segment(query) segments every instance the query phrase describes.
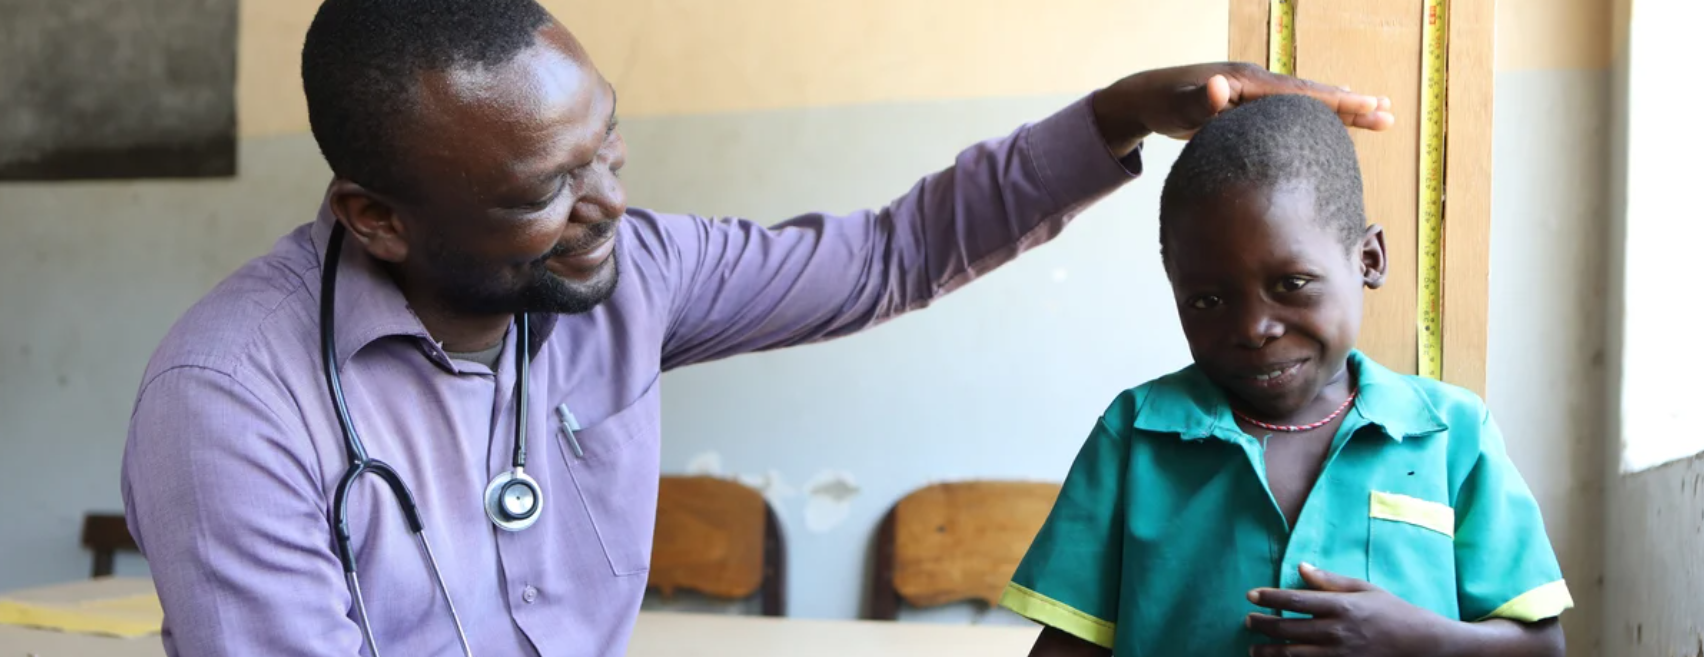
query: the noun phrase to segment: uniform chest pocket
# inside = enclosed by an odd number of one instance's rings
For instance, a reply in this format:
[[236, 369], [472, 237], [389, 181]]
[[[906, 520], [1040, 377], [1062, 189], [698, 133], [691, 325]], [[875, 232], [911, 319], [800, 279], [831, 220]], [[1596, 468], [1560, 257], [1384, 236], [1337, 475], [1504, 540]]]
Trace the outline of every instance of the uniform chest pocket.
[[636, 401], [602, 421], [574, 432], [573, 442], [578, 444], [578, 454], [564, 432], [557, 432], [562, 455], [589, 520], [613, 572], [617, 577], [648, 573], [660, 474], [658, 382], [654, 381]]
[[1393, 593], [1411, 604], [1434, 611], [1449, 618], [1457, 618], [1454, 530], [1455, 526], [1454, 509], [1446, 504], [1400, 494], [1375, 491], [1370, 494], [1368, 572], [1370, 582]]

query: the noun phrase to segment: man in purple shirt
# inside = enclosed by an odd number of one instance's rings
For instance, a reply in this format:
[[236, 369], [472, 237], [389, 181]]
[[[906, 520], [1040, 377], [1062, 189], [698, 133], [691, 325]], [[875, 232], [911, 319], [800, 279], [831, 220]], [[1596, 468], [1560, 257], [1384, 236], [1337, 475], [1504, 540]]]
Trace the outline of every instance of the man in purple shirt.
[[[1307, 93], [1335, 105], [1351, 125], [1380, 130], [1392, 122], [1387, 102], [1235, 65], [1206, 65], [1137, 73], [1004, 137], [978, 144], [883, 208], [837, 216], [809, 214], [772, 226], [627, 208], [617, 174], [626, 155], [615, 125], [616, 95], [566, 29], [531, 0], [327, 0], [307, 32], [302, 74], [313, 132], [335, 175], [316, 218], [231, 275], [185, 314], [160, 345], [140, 384], [123, 465], [123, 489], [130, 529], [147, 556], [166, 615], [162, 641], [176, 655], [355, 655], [379, 648], [393, 655], [462, 655], [465, 642], [483, 654], [608, 655], [624, 653], [647, 577], [659, 473], [659, 375], [669, 368], [847, 335], [925, 305], [1057, 234], [1075, 214], [1140, 173], [1139, 142], [1150, 133], [1184, 137], [1231, 103], [1273, 93]], [[431, 553], [424, 553], [393, 493], [377, 475], [342, 484], [355, 461], [409, 485]], [[322, 356], [329, 352], [358, 447], [345, 436]], [[322, 265], [335, 242], [331, 312], [322, 319]], [[524, 472], [514, 446], [526, 436]]]

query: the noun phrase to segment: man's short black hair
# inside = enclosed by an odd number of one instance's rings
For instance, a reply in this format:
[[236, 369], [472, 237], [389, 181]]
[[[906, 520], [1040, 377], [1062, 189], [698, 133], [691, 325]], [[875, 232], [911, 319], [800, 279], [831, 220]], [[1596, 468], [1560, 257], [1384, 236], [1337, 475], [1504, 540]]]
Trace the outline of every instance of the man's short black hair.
[[1341, 236], [1346, 249], [1355, 247], [1364, 236], [1366, 221], [1361, 172], [1354, 146], [1339, 116], [1321, 101], [1302, 95], [1280, 95], [1259, 99], [1230, 109], [1211, 120], [1193, 136], [1171, 168], [1163, 187], [1160, 205], [1160, 242], [1164, 259], [1168, 222], [1191, 206], [1216, 197], [1237, 186], [1264, 188], [1293, 183], [1309, 185], [1315, 190], [1317, 219]]
[[397, 167], [402, 160], [397, 149], [399, 121], [404, 121], [415, 105], [418, 80], [423, 72], [499, 65], [509, 61], [534, 43], [536, 32], [554, 18], [534, 0], [324, 0], [307, 32], [302, 53], [301, 72], [312, 133], [333, 174], [374, 190], [404, 196], [413, 194], [412, 183]]

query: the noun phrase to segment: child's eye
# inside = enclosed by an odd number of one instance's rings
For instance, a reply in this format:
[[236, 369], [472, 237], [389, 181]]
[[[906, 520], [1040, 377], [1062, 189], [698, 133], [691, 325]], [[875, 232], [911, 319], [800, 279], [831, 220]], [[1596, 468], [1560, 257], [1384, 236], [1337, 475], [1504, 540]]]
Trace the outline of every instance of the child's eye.
[[1279, 284], [1280, 291], [1287, 292], [1293, 292], [1301, 290], [1311, 282], [1307, 279], [1299, 276], [1290, 276], [1282, 279]]
[[1208, 310], [1219, 306], [1221, 302], [1219, 297], [1208, 295], [1207, 296], [1195, 297], [1187, 302], [1192, 307], [1199, 310]]

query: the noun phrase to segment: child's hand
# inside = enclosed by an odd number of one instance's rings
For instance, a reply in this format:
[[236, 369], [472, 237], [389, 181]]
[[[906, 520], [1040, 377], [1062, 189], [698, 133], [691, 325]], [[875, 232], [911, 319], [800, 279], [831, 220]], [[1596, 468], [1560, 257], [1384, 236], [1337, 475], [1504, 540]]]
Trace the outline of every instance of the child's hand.
[[1258, 645], [1250, 653], [1255, 657], [1319, 657], [1345, 655], [1371, 657], [1430, 654], [1447, 619], [1427, 610], [1421, 609], [1368, 582], [1319, 570], [1305, 564], [1300, 567], [1300, 574], [1311, 590], [1255, 589], [1249, 593], [1250, 600], [1261, 607], [1308, 614], [1313, 618], [1281, 618], [1264, 614], [1250, 614], [1246, 620], [1246, 627], [1272, 638], [1289, 641], [1288, 645]]

